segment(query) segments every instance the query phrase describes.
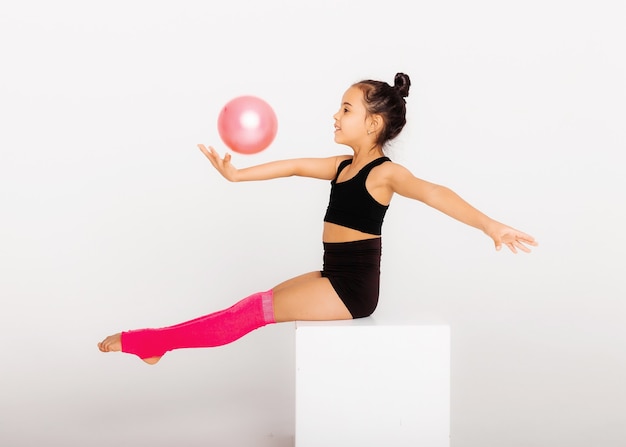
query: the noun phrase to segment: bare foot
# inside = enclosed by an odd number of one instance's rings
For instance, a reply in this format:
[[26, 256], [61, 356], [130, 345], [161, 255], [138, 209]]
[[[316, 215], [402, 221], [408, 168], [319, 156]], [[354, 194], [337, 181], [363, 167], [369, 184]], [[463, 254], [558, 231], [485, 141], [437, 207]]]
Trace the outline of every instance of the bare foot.
[[121, 351], [121, 333], [118, 333], [107, 337], [102, 341], [98, 343], [98, 347], [101, 352], [117, 352]]
[[[121, 333], [118, 333], [107, 337], [102, 341], [98, 343], [98, 347], [101, 352], [117, 352], [121, 351]], [[152, 357], [141, 359], [145, 362], [151, 365], [156, 364], [161, 358], [161, 356]]]

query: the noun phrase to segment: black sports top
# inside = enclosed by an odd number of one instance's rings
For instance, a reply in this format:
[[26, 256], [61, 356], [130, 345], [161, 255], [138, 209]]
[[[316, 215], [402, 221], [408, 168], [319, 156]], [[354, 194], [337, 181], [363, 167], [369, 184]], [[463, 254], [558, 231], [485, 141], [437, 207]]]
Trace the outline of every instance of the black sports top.
[[345, 167], [352, 163], [352, 159], [343, 160], [339, 166], [335, 177], [331, 182], [331, 190], [329, 204], [323, 221], [347, 227], [367, 233], [381, 236], [382, 223], [389, 205], [382, 205], [373, 198], [367, 190], [365, 185], [368, 174], [375, 167], [386, 161], [390, 161], [389, 157], [380, 157], [367, 164], [352, 178], [343, 182], [337, 182], [338, 176]]

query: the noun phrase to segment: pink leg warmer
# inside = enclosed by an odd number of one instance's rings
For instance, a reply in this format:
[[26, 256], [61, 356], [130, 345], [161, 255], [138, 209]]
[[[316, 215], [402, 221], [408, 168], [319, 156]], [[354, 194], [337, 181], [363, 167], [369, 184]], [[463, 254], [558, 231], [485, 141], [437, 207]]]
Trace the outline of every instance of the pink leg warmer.
[[273, 290], [257, 293], [243, 299], [229, 308], [172, 326], [155, 329], [144, 329], [122, 332], [121, 340], [123, 352], [135, 354], [142, 359], [164, 355], [168, 351], [183, 348], [215, 347], [230, 343], [256, 329], [275, 322], [273, 306]]

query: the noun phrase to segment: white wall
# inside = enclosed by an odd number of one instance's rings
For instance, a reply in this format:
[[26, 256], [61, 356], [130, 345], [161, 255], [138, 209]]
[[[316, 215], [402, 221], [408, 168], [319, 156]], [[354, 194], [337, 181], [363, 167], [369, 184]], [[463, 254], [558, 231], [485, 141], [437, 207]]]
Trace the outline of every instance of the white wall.
[[172, 446], [245, 445], [286, 442], [293, 433], [293, 325], [270, 326], [222, 349], [171, 352], [154, 368], [130, 356], [99, 353], [95, 344], [106, 335], [123, 329], [170, 324], [224, 307], [243, 296], [321, 266], [321, 228], [329, 184], [296, 178], [253, 184], [230, 184], [217, 175], [195, 146], [200, 142], [221, 146], [215, 123], [221, 105], [238, 94], [251, 93], [269, 100], [280, 118], [276, 143], [259, 155], [233, 157], [235, 165], [244, 166], [278, 158], [349, 153], [333, 143], [332, 117], [347, 86], [365, 77], [391, 81], [398, 70], [412, 76], [407, 127], [389, 154], [422, 178], [447, 185], [491, 216], [535, 235], [542, 244], [529, 256], [494, 251], [489, 238], [418, 203], [396, 197], [385, 222], [382, 291], [378, 315], [426, 315], [452, 324], [452, 446], [623, 446], [625, 441], [626, 318], [623, 249], [626, 242], [623, 163], [626, 114], [625, 5], [618, 1], [459, 1], [417, 2], [357, 0], [312, 2], [233, 0], [227, 1], [4, 2], [0, 8], [0, 337], [0, 444], [15, 446], [55, 445], [74, 446]]

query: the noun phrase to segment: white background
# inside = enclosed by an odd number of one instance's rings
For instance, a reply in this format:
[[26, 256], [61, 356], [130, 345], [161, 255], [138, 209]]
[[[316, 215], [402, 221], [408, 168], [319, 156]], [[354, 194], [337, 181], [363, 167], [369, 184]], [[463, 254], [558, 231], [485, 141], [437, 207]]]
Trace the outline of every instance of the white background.
[[0, 445], [13, 446], [199, 446], [288, 445], [294, 422], [294, 324], [268, 326], [229, 346], [208, 350], [175, 351], [152, 368], [130, 355], [100, 353], [95, 346], [105, 335], [127, 329], [171, 324], [219, 309], [297, 274], [321, 268], [321, 230], [329, 183], [295, 178], [258, 183], [229, 184], [216, 173], [195, 146], [201, 142], [224, 149], [216, 130], [216, 118], [223, 103], [240, 94], [260, 95], [274, 107], [279, 120], [278, 134], [272, 147], [257, 155], [234, 155], [233, 164], [241, 167], [274, 159], [350, 153], [333, 142], [332, 115], [348, 85], [367, 77], [391, 82], [397, 70], [412, 76], [407, 125], [388, 154], [419, 177], [448, 186], [492, 217], [534, 235], [541, 245], [529, 255], [495, 251], [488, 237], [419, 203], [396, 196], [387, 214], [383, 235], [382, 293], [377, 315], [426, 317], [449, 323], [452, 329], [451, 440], [452, 447], [623, 446], [626, 441], [625, 210], [623, 163], [626, 115], [625, 5], [620, 1], [340, 1], [223, 1], [3, 2], [0, 8], [0, 341]]

